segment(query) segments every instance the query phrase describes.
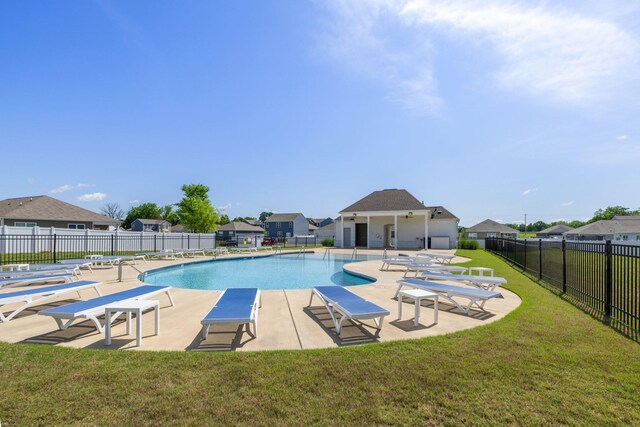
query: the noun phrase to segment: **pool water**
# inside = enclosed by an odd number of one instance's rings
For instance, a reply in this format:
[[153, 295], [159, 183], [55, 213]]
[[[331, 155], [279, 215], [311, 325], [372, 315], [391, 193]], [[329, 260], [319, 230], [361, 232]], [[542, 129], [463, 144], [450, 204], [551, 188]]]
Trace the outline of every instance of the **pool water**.
[[348, 263], [382, 258], [374, 256], [361, 255], [354, 259], [349, 255], [331, 255], [323, 260], [323, 254], [308, 254], [302, 255], [288, 254], [265, 257], [251, 257], [239, 259], [221, 259], [214, 261], [179, 265], [152, 271], [145, 275], [144, 282], [149, 284], [168, 285], [180, 288], [194, 289], [223, 290], [228, 288], [257, 287], [264, 290], [281, 289], [303, 289], [321, 285], [334, 284], [342, 286], [348, 286], [372, 283], [372, 280], [344, 272], [342, 267]]

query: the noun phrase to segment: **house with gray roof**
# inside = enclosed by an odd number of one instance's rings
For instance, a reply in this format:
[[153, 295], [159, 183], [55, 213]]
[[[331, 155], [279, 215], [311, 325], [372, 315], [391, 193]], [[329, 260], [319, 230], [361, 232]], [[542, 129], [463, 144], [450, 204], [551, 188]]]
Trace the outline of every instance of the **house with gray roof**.
[[105, 230], [118, 227], [120, 221], [45, 195], [7, 199], [0, 201], [0, 226], [33, 227], [50, 227], [70, 229], [84, 229]]
[[405, 189], [386, 189], [373, 192], [342, 210], [339, 217], [335, 222], [335, 247], [351, 247], [417, 249], [431, 248], [436, 249], [452, 249], [457, 247], [457, 239], [459, 218], [442, 206], [427, 206]]
[[302, 213], [276, 213], [267, 218], [264, 223], [266, 232], [268, 237], [276, 238], [277, 237], [284, 237], [305, 236], [309, 235], [309, 223]]
[[218, 226], [217, 234], [219, 239], [223, 239], [225, 240], [239, 238], [248, 238], [252, 239], [255, 237], [263, 237], [265, 230], [261, 227], [256, 226], [243, 222], [238, 221]]
[[474, 240], [478, 241], [480, 247], [484, 248], [486, 238], [493, 238], [497, 237], [506, 238], [517, 238], [519, 231], [499, 223], [490, 219], [487, 219], [465, 230], [465, 239]]
[[560, 224], [556, 225], [552, 226], [542, 230], [536, 233], [536, 238], [554, 238], [559, 239], [563, 238], [563, 234], [574, 229], [568, 225]]
[[616, 216], [609, 220], [602, 220], [576, 228], [565, 233], [564, 235], [567, 240], [604, 240], [636, 242], [640, 242], [640, 216]]
[[132, 222], [131, 227], [132, 232], [133, 231], [158, 232], [171, 232], [172, 230], [171, 223], [165, 220], [159, 219], [149, 219], [137, 218]]

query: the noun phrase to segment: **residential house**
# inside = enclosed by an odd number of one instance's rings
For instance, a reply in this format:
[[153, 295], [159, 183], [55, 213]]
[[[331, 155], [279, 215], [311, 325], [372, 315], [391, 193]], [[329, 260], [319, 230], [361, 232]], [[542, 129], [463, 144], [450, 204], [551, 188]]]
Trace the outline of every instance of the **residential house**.
[[263, 222], [258, 219], [254, 219], [256, 220], [244, 220], [244, 222], [250, 225], [258, 227], [264, 228], [264, 226]]
[[0, 225], [22, 227], [50, 227], [70, 229], [83, 229], [106, 230], [118, 228], [120, 221], [45, 195], [7, 199], [0, 201]]
[[133, 221], [131, 227], [131, 231], [157, 232], [171, 232], [171, 223], [165, 220], [159, 219], [146, 219], [138, 218]]
[[490, 219], [487, 219], [465, 230], [465, 238], [471, 240], [476, 240], [481, 248], [485, 248], [485, 239], [488, 238], [500, 237], [505, 238], [517, 238], [519, 231]]
[[563, 238], [563, 234], [574, 229], [568, 225], [560, 224], [555, 225], [540, 231], [536, 233], [536, 237], [541, 238], [550, 238], [561, 239]]
[[442, 206], [426, 206], [406, 190], [402, 189], [387, 189], [375, 191], [342, 210], [339, 217], [335, 222], [335, 246], [342, 247], [421, 249], [425, 248], [440, 249], [452, 249], [457, 247], [458, 218]]
[[316, 238], [321, 239], [334, 239], [335, 235], [335, 225], [337, 225], [333, 222], [329, 223], [316, 229], [313, 234]]
[[261, 227], [254, 226], [246, 223], [247, 222], [230, 222], [230, 223], [218, 226], [218, 229], [217, 233], [218, 239], [227, 240], [239, 238], [245, 238], [252, 239], [256, 237], [263, 237], [265, 230]]
[[567, 240], [606, 240], [619, 241], [640, 242], [640, 216], [616, 216], [610, 220], [602, 220], [576, 228], [565, 233], [564, 235]]
[[265, 220], [265, 229], [268, 237], [284, 237], [305, 236], [309, 234], [309, 223], [302, 213], [277, 213], [279, 214], [274, 214]]
[[309, 221], [308, 228], [308, 235], [315, 235], [315, 231], [319, 229], [319, 227], [314, 224], [310, 222]]
[[334, 222], [333, 218], [327, 217], [329, 218], [309, 218], [308, 221], [313, 224], [319, 228], [323, 227]]

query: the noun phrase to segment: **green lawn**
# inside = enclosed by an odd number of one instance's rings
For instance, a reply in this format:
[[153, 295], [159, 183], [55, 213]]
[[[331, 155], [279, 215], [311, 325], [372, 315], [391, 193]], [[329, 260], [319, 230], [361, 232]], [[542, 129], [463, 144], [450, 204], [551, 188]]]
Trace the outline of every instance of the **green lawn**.
[[125, 424], [358, 425], [640, 425], [640, 345], [619, 334], [533, 282], [496, 257], [483, 251], [458, 251], [474, 260], [469, 265], [491, 266], [509, 281], [508, 288], [522, 296], [523, 304], [503, 320], [471, 330], [434, 338], [325, 350], [246, 353], [164, 353], [65, 349], [41, 345], [0, 345], [0, 420], [3, 426], [45, 424]]

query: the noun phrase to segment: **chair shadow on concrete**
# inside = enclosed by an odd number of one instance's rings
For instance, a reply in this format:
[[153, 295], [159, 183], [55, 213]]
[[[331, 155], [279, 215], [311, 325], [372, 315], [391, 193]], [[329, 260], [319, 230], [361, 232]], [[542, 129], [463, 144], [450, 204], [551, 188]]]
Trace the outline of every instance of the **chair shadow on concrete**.
[[250, 324], [242, 324], [240, 325], [211, 325], [206, 339], [202, 341], [202, 333], [200, 329], [198, 334], [186, 348], [187, 351], [234, 351], [252, 341], [256, 339], [256, 337], [250, 328]]
[[[322, 306], [312, 306], [304, 307], [303, 311], [321, 327], [332, 339], [337, 346], [345, 346], [359, 344], [367, 342], [379, 342], [379, 330], [373, 325], [358, 321], [353, 321], [349, 319], [345, 320], [342, 324], [342, 328], [340, 336], [336, 333], [336, 329], [330, 314], [326, 307]], [[368, 329], [375, 329], [375, 333], [371, 333]], [[336, 313], [339, 319], [340, 314]]]

